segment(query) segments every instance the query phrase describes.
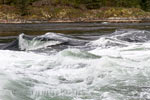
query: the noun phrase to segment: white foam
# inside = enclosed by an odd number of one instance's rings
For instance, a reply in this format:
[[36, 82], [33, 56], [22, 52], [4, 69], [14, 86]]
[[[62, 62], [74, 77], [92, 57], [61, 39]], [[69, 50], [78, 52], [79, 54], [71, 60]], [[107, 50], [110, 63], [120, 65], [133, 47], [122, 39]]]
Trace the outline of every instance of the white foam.
[[[148, 73], [150, 72], [147, 69], [150, 62], [150, 60], [144, 61], [146, 60], [141, 60], [141, 62], [131, 61], [132, 60], [139, 60], [149, 56], [146, 55], [150, 52], [140, 51], [133, 51], [135, 52], [129, 51], [119, 51], [119, 49], [115, 55], [114, 51], [110, 49], [105, 51], [109, 51], [108, 54], [104, 54], [104, 50], [100, 51], [101, 53], [102, 58], [100, 59], [95, 59], [91, 60], [85, 59], [76, 59], [72, 58], [69, 56], [64, 56], [59, 54], [55, 55], [48, 56], [29, 52], [4, 51], [0, 51], [0, 61], [1, 65], [0, 70], [9, 75], [14, 75], [15, 79], [20, 79], [26, 75], [25, 77], [31, 78], [32, 79], [37, 80], [41, 83], [33, 83], [36, 84], [32, 88], [32, 90], [37, 91], [43, 91], [47, 88], [55, 89], [56, 88], [59, 90], [65, 90], [69, 91], [71, 89], [76, 90], [81, 89], [80, 92], [83, 90], [86, 91], [86, 95], [90, 94], [94, 92], [96, 88], [100, 89], [105, 87], [106, 86], [110, 86], [114, 85], [117, 87], [119, 83], [116, 82], [119, 81], [124, 83], [122, 84], [125, 84], [125, 80], [131, 82], [127, 85], [131, 85], [133, 79], [138, 81], [140, 79], [136, 76], [139, 74], [144, 77], [149, 77]], [[105, 98], [110, 98], [107, 100], [111, 99], [115, 98], [110, 96], [112, 95], [105, 95]], [[117, 57], [118, 53], [123, 58], [112, 58], [109, 56], [116, 57]], [[100, 91], [102, 92], [97, 92], [102, 95], [106, 92], [104, 92]], [[138, 84], [134, 83], [132, 84], [136, 85]], [[111, 94], [114, 95], [119, 95], [117, 94]], [[105, 100], [104, 98], [101, 100]], [[93, 96], [96, 97], [96, 95]], [[136, 54], [138, 53], [139, 55]]]
[[[131, 43], [130, 46], [128, 42], [123, 42], [126, 46], [123, 47], [119, 46], [101, 47], [102, 45], [106, 45], [109, 39], [104, 37], [96, 41], [91, 42], [91, 46], [96, 44], [95, 49], [93, 50], [84, 52], [77, 49], [68, 49], [59, 52], [55, 54], [47, 55], [49, 54], [40, 54], [31, 52], [13, 51], [7, 51], [0, 50], [0, 69], [2, 73], [7, 75], [11, 80], [22, 80], [26, 82], [27, 81], [23, 79], [25, 79], [36, 80], [28, 82], [34, 84], [34, 85], [29, 88], [33, 91], [53, 91], [61, 92], [63, 96], [71, 95], [74, 100], [111, 100], [130, 99], [135, 98], [140, 99], [144, 98], [146, 99], [149, 97], [145, 97], [143, 91], [148, 95], [150, 95], [149, 90], [144, 90], [143, 86], [144, 87], [149, 87], [150, 81], [150, 65], [149, 67], [150, 59], [150, 42], [140, 43]], [[85, 56], [87, 53], [101, 56], [101, 58], [91, 59], [86, 59]], [[7, 87], [5, 81], [0, 77], [2, 84], [0, 88]], [[68, 52], [75, 53], [76, 56], [74, 58], [72, 55], [64, 54]], [[30, 97], [34, 97], [35, 100], [38, 100], [38, 97], [32, 95]], [[62, 91], [71, 91], [70, 95], [66, 93]], [[78, 96], [74, 91], [82, 94]], [[83, 58], [81, 56], [82, 53], [85, 54]], [[119, 42], [114, 40], [110, 39], [114, 42]], [[90, 56], [86, 56], [87, 58]]]
[[[36, 40], [36, 38], [34, 38], [31, 40], [27, 40], [23, 38], [23, 35], [25, 34], [21, 34], [20, 36], [19, 34], [19, 48], [22, 50], [35, 50], [43, 48], [47, 48], [49, 46], [58, 45], [56, 44], [60, 44], [63, 42], [59, 41], [44, 41]], [[46, 36], [48, 35], [43, 35]]]

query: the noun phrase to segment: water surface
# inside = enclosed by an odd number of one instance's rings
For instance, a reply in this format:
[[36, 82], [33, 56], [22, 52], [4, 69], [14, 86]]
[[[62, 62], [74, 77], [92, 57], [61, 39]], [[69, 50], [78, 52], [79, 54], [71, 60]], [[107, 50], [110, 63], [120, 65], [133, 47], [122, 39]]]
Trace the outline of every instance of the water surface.
[[0, 100], [149, 100], [150, 98], [150, 52], [150, 24], [143, 24], [145, 23], [137, 24], [120, 24], [98, 23], [54, 23], [52, 24], [1, 24], [0, 33], [1, 34], [0, 41]]

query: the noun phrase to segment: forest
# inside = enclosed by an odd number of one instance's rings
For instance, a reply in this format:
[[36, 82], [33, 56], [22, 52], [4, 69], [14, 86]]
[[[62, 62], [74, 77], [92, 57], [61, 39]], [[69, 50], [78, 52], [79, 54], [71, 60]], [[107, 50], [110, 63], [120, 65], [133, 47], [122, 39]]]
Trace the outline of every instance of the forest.
[[16, 6], [21, 8], [19, 9], [25, 9], [25, 7], [35, 5], [33, 6], [39, 5], [37, 6], [42, 5], [40, 6], [49, 5], [54, 5], [59, 6], [57, 5], [61, 6], [59, 5], [66, 6], [71, 6], [77, 8], [82, 8], [93, 9], [97, 9], [103, 7], [118, 7], [135, 8], [140, 8], [146, 11], [150, 11], [150, 0], [0, 0], [0, 4], [11, 5]]
[[150, 18], [150, 0], [0, 0], [0, 19], [5, 20], [12, 20], [17, 19], [22, 20], [69, 20], [73, 21], [73, 20], [77, 21], [90, 20], [96, 20], [108, 18], [112, 17], [127, 18]]

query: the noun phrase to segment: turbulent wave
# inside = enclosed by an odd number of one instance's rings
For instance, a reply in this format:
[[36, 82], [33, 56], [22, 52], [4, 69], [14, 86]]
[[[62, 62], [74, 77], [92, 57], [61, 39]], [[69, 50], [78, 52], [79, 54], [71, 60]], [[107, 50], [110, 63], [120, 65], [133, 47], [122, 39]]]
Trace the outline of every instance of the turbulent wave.
[[[35, 37], [29, 36], [22, 34], [19, 37], [19, 48], [22, 50], [28, 50], [26, 51], [22, 51], [0, 50], [0, 69], [2, 74], [0, 74], [1, 85], [0, 88], [0, 99], [5, 100], [149, 100], [150, 90], [150, 65], [149, 67], [150, 59], [150, 44], [149, 40], [150, 32], [142, 30], [118, 30], [113, 33], [106, 35], [100, 36], [100, 39], [92, 41], [85, 41], [77, 39], [72, 36], [65, 35], [61, 34], [48, 33], [44, 35]], [[42, 53], [29, 51], [55, 46], [53, 45], [65, 45], [69, 46], [60, 50], [55, 53]], [[86, 48], [85, 49], [80, 49], [77, 47], [78, 45]], [[89, 50], [86, 49], [88, 46]]]
[[102, 47], [102, 48], [117, 47], [125, 47], [129, 46], [133, 44], [137, 44], [137, 45], [142, 43], [149, 42], [150, 40], [150, 33], [149, 31], [141, 30], [129, 30], [125, 29], [127, 30], [123, 29], [125, 30], [117, 30], [113, 33], [109, 35], [107, 35], [101, 36], [101, 38], [95, 41], [93, 41], [90, 43], [89, 44], [89, 45]]
[[81, 58], [90, 59], [96, 59], [101, 58], [101, 57], [90, 53], [85, 51], [81, 51], [76, 49], [68, 49], [70, 50], [65, 50], [60, 53], [64, 56], [67, 56], [76, 58], [80, 58], [81, 60]]
[[34, 50], [48, 47], [49, 46], [57, 45], [62, 43], [65, 41], [62, 41], [54, 40], [57, 36], [56, 36], [53, 34], [49, 34], [51, 35], [49, 36], [53, 35], [52, 36], [54, 39], [52, 40], [47, 39], [49, 38], [45, 39], [44, 38], [43, 36], [34, 37], [32, 38], [23, 34], [22, 33], [19, 37], [19, 46], [20, 50]]
[[64, 35], [59, 33], [49, 33], [51, 32], [44, 34], [46, 35], [36, 36], [32, 36], [26, 35], [22, 33], [23, 34], [20, 34], [18, 38], [12, 42], [7, 44], [4, 45], [6, 46], [2, 46], [1, 49], [10, 50], [32, 50], [45, 49], [43, 50], [50, 48], [56, 47], [56, 48], [60, 46], [60, 47], [64, 48], [62, 47], [71, 46], [79, 46], [84, 45], [88, 42], [85, 40], [80, 40], [72, 37], [68, 35]]

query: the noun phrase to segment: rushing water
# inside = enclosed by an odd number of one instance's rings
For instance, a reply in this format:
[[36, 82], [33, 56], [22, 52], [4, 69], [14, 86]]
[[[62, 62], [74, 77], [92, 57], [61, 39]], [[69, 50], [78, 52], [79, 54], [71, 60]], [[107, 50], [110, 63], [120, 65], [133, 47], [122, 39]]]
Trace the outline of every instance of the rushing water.
[[[1, 37], [0, 52], [0, 100], [150, 100], [150, 36], [150, 32], [148, 28], [142, 29], [139, 28], [140, 26], [132, 28], [123, 27], [123, 24], [120, 28], [107, 31], [108, 28], [106, 25], [104, 28], [106, 31], [91, 31], [87, 32], [80, 30], [81, 34], [67, 34], [51, 32], [36, 36], [26, 35], [22, 33], [17, 37]], [[143, 25], [140, 27], [149, 27], [149, 25]], [[90, 29], [90, 26], [85, 27]]]

